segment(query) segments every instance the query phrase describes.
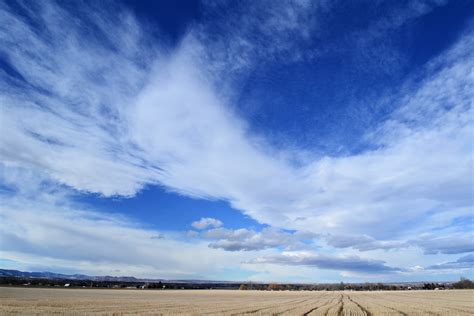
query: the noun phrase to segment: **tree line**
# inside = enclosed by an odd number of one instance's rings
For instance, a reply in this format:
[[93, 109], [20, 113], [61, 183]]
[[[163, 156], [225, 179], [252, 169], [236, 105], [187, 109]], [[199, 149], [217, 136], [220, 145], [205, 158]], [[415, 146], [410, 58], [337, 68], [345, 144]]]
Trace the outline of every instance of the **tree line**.
[[68, 283], [68, 287], [95, 288], [131, 288], [164, 290], [173, 289], [226, 289], [233, 290], [237, 289], [244, 290], [277, 291], [332, 291], [341, 290], [364, 291], [397, 290], [432, 290], [455, 289], [474, 289], [474, 282], [466, 278], [461, 278], [458, 282], [432, 283], [395, 284], [373, 283], [365, 283], [357, 284], [349, 283], [315, 284], [291, 284], [269, 283], [246, 283], [240, 284], [231, 282], [201, 283], [184, 282], [180, 283], [170, 282], [148, 282], [102, 281], [59, 279], [29, 278], [15, 277], [0, 277], [0, 285], [6, 286], [63, 287]]
[[385, 290], [383, 291], [406, 290], [434, 290], [457, 289], [474, 289], [474, 282], [462, 277], [460, 281], [452, 283], [447, 282], [445, 283], [425, 283], [403, 284], [366, 283], [360, 284], [345, 283], [321, 284], [286, 284], [272, 283], [268, 284], [252, 283], [245, 283], [240, 285], [239, 290], [249, 290], [272, 291], [338, 291], [342, 290], [363, 291], [378, 291]]

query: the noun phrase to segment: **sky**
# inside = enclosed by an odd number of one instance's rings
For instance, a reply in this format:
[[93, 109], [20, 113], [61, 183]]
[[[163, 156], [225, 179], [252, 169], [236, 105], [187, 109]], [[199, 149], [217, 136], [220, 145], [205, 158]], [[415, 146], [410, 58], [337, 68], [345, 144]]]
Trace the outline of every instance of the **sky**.
[[276, 282], [368, 282], [449, 281], [465, 277], [474, 278], [474, 112], [474, 2], [469, 0], [357, 1], [212, 1], [5, 1], [0, 2], [0, 217], [0, 267], [8, 269], [154, 278]]

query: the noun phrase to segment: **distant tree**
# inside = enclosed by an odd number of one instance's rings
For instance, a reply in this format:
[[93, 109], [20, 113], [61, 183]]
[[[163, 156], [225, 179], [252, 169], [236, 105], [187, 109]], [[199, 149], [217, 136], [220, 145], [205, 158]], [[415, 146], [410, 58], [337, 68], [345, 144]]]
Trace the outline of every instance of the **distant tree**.
[[474, 282], [466, 278], [461, 277], [460, 281], [453, 283], [453, 288], [458, 289], [474, 289]]
[[247, 284], [241, 284], [239, 288], [239, 290], [248, 290], [249, 288]]
[[387, 286], [382, 283], [377, 283], [375, 287], [377, 291], [378, 290], [386, 290], [387, 288]]
[[283, 288], [280, 284], [272, 283], [268, 285], [267, 290], [276, 291], [282, 290]]
[[297, 285], [291, 284], [287, 284], [285, 285], [280, 286], [282, 287], [281, 290], [286, 290], [299, 291], [303, 289], [303, 287], [298, 287]]
[[426, 283], [423, 285], [423, 289], [428, 290], [433, 290], [438, 287], [437, 286], [435, 283], [434, 283]]
[[267, 290], [267, 288], [268, 286], [264, 284], [251, 284], [250, 287], [251, 285], [251, 289], [259, 290], [260, 291]]

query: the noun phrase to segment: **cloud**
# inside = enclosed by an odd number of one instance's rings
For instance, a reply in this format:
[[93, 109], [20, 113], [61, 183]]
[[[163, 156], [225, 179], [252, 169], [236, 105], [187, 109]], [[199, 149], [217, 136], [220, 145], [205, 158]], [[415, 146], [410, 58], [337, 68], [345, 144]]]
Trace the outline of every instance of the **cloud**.
[[411, 241], [411, 243], [420, 247], [424, 250], [425, 254], [436, 254], [440, 253], [445, 254], [457, 254], [470, 252], [474, 252], [474, 234], [471, 232], [464, 232], [462, 233], [452, 234], [445, 236], [438, 236], [434, 235], [428, 236], [424, 236], [420, 239]]
[[221, 76], [230, 76], [235, 78], [235, 74], [240, 74], [247, 71], [255, 66], [273, 62], [285, 63], [294, 61], [302, 58], [299, 52], [299, 47], [310, 40], [316, 33], [318, 26], [318, 17], [330, 7], [329, 3], [305, 1], [288, 1], [284, 0], [276, 3], [272, 1], [243, 1], [233, 4], [231, 10], [218, 1], [208, 1], [203, 9], [203, 16], [208, 19], [208, 23], [200, 25], [190, 32], [190, 36], [202, 45], [207, 70], [216, 75], [216, 80], [220, 80]]
[[361, 251], [366, 251], [378, 249], [383, 249], [387, 250], [392, 249], [398, 249], [410, 246], [407, 242], [399, 241], [383, 241], [377, 240], [369, 236], [365, 235], [352, 236], [342, 235], [328, 235], [325, 239], [328, 245], [337, 248], [346, 248], [351, 247], [357, 249]]
[[[474, 69], [472, 30], [468, 30], [452, 48], [409, 79], [396, 95], [384, 96], [396, 111], [379, 125], [376, 132], [363, 136], [368, 147], [359, 152], [336, 157], [305, 152], [305, 161], [300, 160], [301, 153], [288, 149], [275, 149], [252, 131], [246, 122], [233, 111], [233, 92], [219, 88], [214, 76], [223, 81], [229, 79], [217, 70], [234, 62], [240, 71], [252, 64], [261, 47], [246, 44], [253, 29], [258, 28], [264, 45], [271, 42], [272, 34], [281, 31], [276, 38], [286, 52], [293, 50], [290, 41], [298, 32], [303, 40], [309, 30], [299, 29], [298, 19], [307, 20], [304, 4], [295, 4], [286, 13], [284, 6], [272, 7], [261, 24], [259, 19], [248, 19], [244, 34], [236, 33], [220, 44], [209, 38], [210, 34], [189, 33], [177, 47], [171, 49], [149, 44], [149, 40], [142, 28], [129, 13], [109, 14], [103, 9], [90, 16], [85, 7], [77, 17], [60, 6], [42, 1], [25, 10], [25, 15], [16, 14], [7, 4], [0, 4], [2, 19], [9, 28], [0, 28], [0, 39], [9, 72], [2, 70], [0, 84], [1, 127], [0, 154], [4, 168], [24, 168], [43, 173], [45, 178], [81, 192], [92, 192], [107, 196], [133, 196], [147, 185], [161, 185], [171, 191], [197, 198], [226, 200], [234, 207], [258, 221], [275, 227], [315, 233], [330, 233], [335, 236], [368, 234], [353, 247], [363, 250], [398, 246], [388, 240], [397, 239], [408, 231], [423, 232], [451, 224], [460, 218], [472, 217], [472, 156]], [[266, 234], [283, 243], [293, 243], [293, 235], [279, 232], [250, 233], [241, 241], [233, 239], [234, 231], [212, 244], [215, 248], [248, 250], [274, 247], [275, 241], [266, 242], [262, 236]], [[348, 244], [336, 237], [329, 242], [344, 248]], [[29, 242], [13, 243], [30, 251], [35, 251]], [[228, 43], [238, 43], [230, 51], [217, 49]], [[268, 50], [274, 57], [282, 52], [272, 46]], [[45, 26], [36, 30], [29, 21]], [[245, 52], [243, 61], [238, 60], [239, 52]], [[220, 52], [224, 57], [209, 58]], [[135, 257], [147, 256], [139, 251]], [[203, 27], [193, 32], [205, 32]], [[8, 238], [27, 238], [15, 235]]]
[[248, 251], [261, 250], [269, 248], [273, 248], [296, 249], [301, 248], [314, 247], [313, 240], [317, 235], [313, 233], [303, 232], [287, 232], [274, 228], [268, 227], [263, 229], [259, 232], [243, 228], [234, 230], [222, 228], [213, 229], [207, 231], [202, 234], [205, 237], [212, 239], [216, 239], [216, 241], [210, 243], [208, 247], [219, 249], [223, 249], [229, 251]]
[[411, 247], [414, 249], [421, 248], [425, 255], [448, 254], [446, 255], [474, 252], [474, 245], [473, 243], [474, 237], [471, 232], [452, 232], [451, 229], [446, 231], [438, 231], [438, 234], [426, 234], [414, 239], [409, 239], [405, 241], [401, 240], [377, 240], [367, 235], [327, 235], [322, 237], [328, 245], [337, 248], [352, 248], [361, 251], [386, 250], [390, 250], [394, 251]]
[[[443, 60], [437, 63], [440, 70], [430, 73], [416, 89], [403, 91], [398, 112], [380, 126], [377, 133], [366, 137], [375, 148], [358, 154], [340, 157], [316, 157], [309, 163], [296, 167], [285, 158], [292, 154], [277, 152], [248, 131], [242, 121], [228, 110], [229, 106], [222, 103], [213, 89], [190, 75], [191, 62], [186, 61], [186, 53], [167, 67], [171, 69], [142, 92], [133, 113], [132, 138], [140, 148], [146, 148], [146, 160], [155, 162], [162, 172], [157, 178], [160, 183], [182, 194], [200, 198], [214, 198], [228, 200], [232, 206], [259, 221], [272, 226], [303, 230], [310, 226], [313, 232], [329, 231], [335, 234], [345, 234], [349, 228], [352, 234], [368, 234], [378, 239], [387, 239], [406, 230], [423, 228], [428, 230], [439, 225], [449, 225], [454, 219], [470, 215], [472, 177], [468, 176], [472, 171], [470, 144], [473, 128], [470, 102], [472, 98], [473, 84], [469, 71], [472, 58], [466, 51], [469, 41], [465, 38], [450, 54], [459, 56], [452, 61]], [[156, 124], [156, 118], [162, 118], [162, 124]], [[210, 130], [208, 121], [215, 122]], [[182, 89], [188, 91], [186, 95], [181, 94]], [[435, 170], [447, 170], [441, 174]]]
[[[155, 51], [146, 42], [146, 37], [133, 17], [124, 11], [111, 14], [103, 7], [77, 6], [74, 15], [53, 2], [18, 5], [24, 14], [20, 15], [11, 7], [3, 2], [0, 6], [2, 19], [10, 27], [0, 29], [0, 40], [3, 46], [2, 59], [7, 66], [1, 70], [0, 98], [2, 117], [2, 124], [0, 140], [2, 161], [8, 165], [23, 166], [44, 171], [54, 180], [82, 191], [97, 192], [106, 196], [115, 195], [133, 196], [146, 183], [153, 182], [154, 168], [146, 168], [133, 145], [127, 141], [121, 112], [137, 95], [145, 83]], [[86, 13], [90, 8], [95, 14]]]
[[385, 265], [385, 262], [380, 260], [364, 259], [357, 256], [339, 256], [315, 254], [305, 252], [297, 253], [291, 252], [281, 253], [281, 254], [263, 257], [256, 259], [250, 263], [262, 264], [265, 263], [282, 265], [303, 266], [308, 266], [322, 269], [348, 271], [373, 274], [382, 273], [390, 273], [402, 271], [402, 269], [388, 266]]
[[221, 221], [214, 218], [202, 218], [198, 221], [196, 221], [191, 224], [194, 228], [201, 230], [211, 227], [219, 227], [223, 225], [223, 224]]
[[436, 270], [459, 270], [470, 269], [474, 269], [474, 254], [471, 254], [458, 258], [456, 261], [443, 263], [427, 267], [427, 269]]
[[[387, 76], [395, 77], [399, 75], [401, 69], [407, 67], [407, 59], [406, 52], [399, 49], [397, 39], [398, 35], [396, 30], [403, 27], [417, 19], [447, 4], [448, 0], [427, 1], [422, 0], [403, 3], [401, 2], [389, 4], [390, 9], [387, 8], [387, 2], [378, 2], [380, 3], [369, 2], [372, 9], [378, 8], [378, 12], [384, 11], [384, 14], [378, 14], [372, 18], [370, 22], [361, 26], [357, 25], [353, 28], [349, 28], [348, 32], [335, 46], [330, 52], [336, 54], [341, 52], [341, 50], [348, 54], [347, 59], [351, 60], [351, 66], [362, 72], [369, 72], [373, 75], [380, 74]], [[354, 5], [367, 5], [363, 2]]]
[[[214, 278], [225, 270], [240, 269], [240, 262], [252, 258], [252, 254], [227, 253], [221, 250], [208, 248], [206, 241], [198, 240], [188, 241], [177, 232], [166, 232], [148, 228], [124, 216], [92, 210], [80, 204], [72, 202], [71, 192], [60, 187], [50, 187], [50, 191], [45, 190], [41, 180], [32, 175], [22, 179], [20, 183], [30, 183], [31, 188], [36, 187], [35, 194], [30, 196], [1, 192], [0, 225], [1, 255], [3, 259], [12, 260], [26, 269], [54, 267], [61, 270], [75, 271], [79, 273], [117, 275], [129, 275], [159, 278]], [[185, 260], [189, 256], [193, 257], [193, 261]], [[22, 170], [17, 170], [17, 174], [21, 174]], [[10, 177], [10, 183], [16, 181]]]
[[[349, 60], [352, 67], [374, 72], [375, 70], [393, 75], [402, 57], [402, 52], [398, 52], [391, 38], [394, 30], [401, 27], [408, 22], [429, 13], [434, 9], [445, 4], [446, 0], [436, 1], [420, 1], [404, 4], [369, 3], [371, 7], [385, 14], [378, 14], [367, 24], [352, 23], [343, 18], [346, 9], [354, 9], [367, 4], [362, 2], [353, 5], [337, 1], [295, 1], [285, 0], [276, 2], [264, 0], [259, 2], [251, 1], [242, 1], [233, 4], [231, 10], [220, 1], [207, 1], [202, 11], [203, 17], [207, 22], [190, 31], [190, 37], [202, 45], [200, 52], [204, 54], [205, 66], [221, 85], [223, 76], [230, 77], [235, 80], [238, 74], [245, 74], [249, 69], [262, 68], [274, 63], [281, 65], [326, 57], [343, 56], [345, 61]], [[343, 36], [332, 29], [339, 29], [339, 23], [348, 24]]]

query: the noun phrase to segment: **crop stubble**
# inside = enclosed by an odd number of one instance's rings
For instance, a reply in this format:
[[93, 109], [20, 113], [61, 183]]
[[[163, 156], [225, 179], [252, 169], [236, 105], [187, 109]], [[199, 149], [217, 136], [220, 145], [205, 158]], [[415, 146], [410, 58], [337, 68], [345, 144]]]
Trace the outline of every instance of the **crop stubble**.
[[474, 291], [468, 290], [436, 291], [404, 291], [355, 292], [343, 291], [329, 292], [263, 291], [201, 290], [128, 290], [88, 289], [28, 288], [1, 287], [0, 292], [0, 315], [48, 315], [57, 314], [80, 315], [171, 315], [179, 314], [194, 315], [330, 315], [338, 316], [343, 315], [351, 316], [366, 315], [370, 316], [379, 315], [474, 315]]

